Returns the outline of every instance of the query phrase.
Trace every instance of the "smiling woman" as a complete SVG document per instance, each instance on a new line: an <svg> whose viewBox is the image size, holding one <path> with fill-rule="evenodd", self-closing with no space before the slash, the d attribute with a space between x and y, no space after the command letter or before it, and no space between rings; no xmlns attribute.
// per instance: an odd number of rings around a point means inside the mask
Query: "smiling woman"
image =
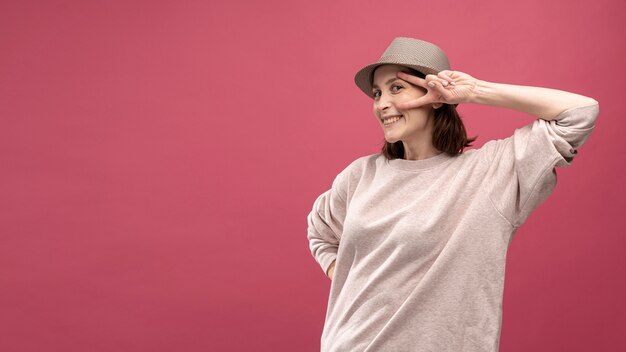
<svg viewBox="0 0 626 352"><path fill-rule="evenodd" d="M502 303L506 254L512 236L529 216L552 192L556 185L556 167L568 167L592 132L599 109L599 103L590 97L552 89L485 82L460 71L451 71L445 53L432 43L410 38L395 38L378 62L364 67L355 76L356 85L373 100L373 112L384 133L385 143L381 153L362 156L351 163L335 177L330 189L318 196L308 217L308 239L312 255L332 281L320 351L498 351L502 316ZM463 151L475 138L469 139L456 109L458 103L478 103L524 111L539 118L514 132L508 138L488 141L480 148Z"/></svg>
<svg viewBox="0 0 626 352"><path fill-rule="evenodd" d="M400 65L386 64L374 68L372 78L372 90L374 114L378 119L383 127L385 134L385 141L381 153L389 160L398 158L412 160L424 159L444 152L452 156L462 153L464 148L472 146L477 137L468 138L465 127L456 109L457 104L434 103L411 109L401 110L394 104L418 99L428 94L427 90L419 86L414 85L397 77L398 72L404 72L423 79L425 75L415 69ZM421 145L426 145L426 150L419 151Z"/></svg>

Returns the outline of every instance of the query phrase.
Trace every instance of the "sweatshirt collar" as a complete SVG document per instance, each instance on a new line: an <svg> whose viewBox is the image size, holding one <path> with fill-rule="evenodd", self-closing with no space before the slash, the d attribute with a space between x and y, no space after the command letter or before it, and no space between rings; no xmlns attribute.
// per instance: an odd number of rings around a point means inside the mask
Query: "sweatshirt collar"
<svg viewBox="0 0 626 352"><path fill-rule="evenodd" d="M434 168L438 166L447 162L454 158L443 152L435 156L430 157L426 159L417 160L395 159L389 160L389 165L394 168L399 170L410 171L420 171L429 169ZM384 159L385 158L381 153L381 157Z"/></svg>

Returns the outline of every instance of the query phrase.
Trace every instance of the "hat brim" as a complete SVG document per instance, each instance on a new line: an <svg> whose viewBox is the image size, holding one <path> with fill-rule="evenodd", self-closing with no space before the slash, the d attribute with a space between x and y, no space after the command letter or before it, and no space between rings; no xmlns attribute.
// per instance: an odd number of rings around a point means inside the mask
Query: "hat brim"
<svg viewBox="0 0 626 352"><path fill-rule="evenodd" d="M366 66L357 72L354 79L357 86L367 95L372 98L374 97L372 90L373 73L377 67L388 64L399 65L407 67L412 68L420 72L424 73L424 75L433 74L438 74L438 71L426 66L411 64L407 64L403 62L399 61L389 61L387 62L377 62Z"/></svg>

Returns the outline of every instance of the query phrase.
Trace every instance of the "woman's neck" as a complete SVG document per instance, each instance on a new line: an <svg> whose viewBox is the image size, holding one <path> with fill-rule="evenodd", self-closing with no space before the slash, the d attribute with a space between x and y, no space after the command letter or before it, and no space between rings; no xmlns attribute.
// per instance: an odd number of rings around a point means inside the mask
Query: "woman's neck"
<svg viewBox="0 0 626 352"><path fill-rule="evenodd" d="M434 156L441 154L441 151L434 147L431 139L432 133L427 133L427 138L426 136L413 139L410 144L403 140L404 154L404 159L409 160L418 160L427 159Z"/></svg>

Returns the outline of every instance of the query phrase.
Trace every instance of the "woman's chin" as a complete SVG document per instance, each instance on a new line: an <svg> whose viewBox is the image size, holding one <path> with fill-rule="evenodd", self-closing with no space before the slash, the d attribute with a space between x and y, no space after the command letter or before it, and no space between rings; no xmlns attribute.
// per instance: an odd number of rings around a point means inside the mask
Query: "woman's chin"
<svg viewBox="0 0 626 352"><path fill-rule="evenodd" d="M395 143L399 141L400 141L400 139L396 137L392 136L385 136L386 143L387 142L391 144Z"/></svg>
<svg viewBox="0 0 626 352"><path fill-rule="evenodd" d="M389 131L384 131L385 140L390 143L394 143L400 141L401 139L401 133L398 131L391 131L387 130Z"/></svg>

